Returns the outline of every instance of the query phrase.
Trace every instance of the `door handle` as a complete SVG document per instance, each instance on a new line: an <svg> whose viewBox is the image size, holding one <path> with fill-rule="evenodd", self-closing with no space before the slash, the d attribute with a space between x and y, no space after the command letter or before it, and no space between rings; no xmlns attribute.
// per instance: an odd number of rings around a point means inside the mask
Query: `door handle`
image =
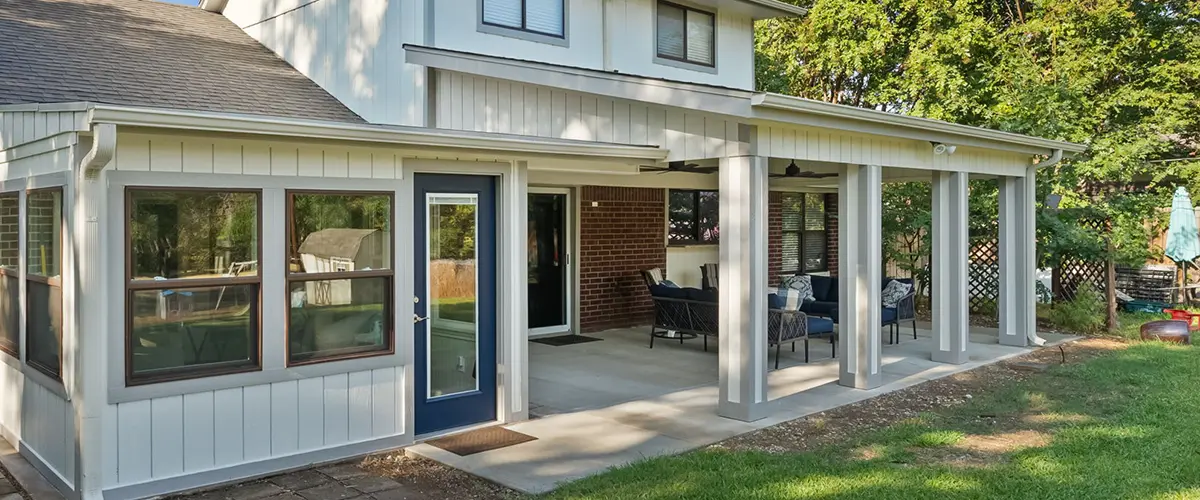
<svg viewBox="0 0 1200 500"><path fill-rule="evenodd" d="M429 317L427 316L422 317L414 313L413 318L413 323L416 324L429 319Z"/></svg>

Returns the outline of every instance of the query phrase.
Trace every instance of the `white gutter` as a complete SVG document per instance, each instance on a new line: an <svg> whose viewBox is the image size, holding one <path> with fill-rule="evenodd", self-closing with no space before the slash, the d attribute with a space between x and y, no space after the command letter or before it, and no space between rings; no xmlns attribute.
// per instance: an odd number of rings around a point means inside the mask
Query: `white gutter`
<svg viewBox="0 0 1200 500"><path fill-rule="evenodd" d="M831 103L778 94L764 93L755 95L752 99L752 106L757 109L766 109L808 114L863 123L902 128L925 134L932 132L956 136L965 139L977 139L1042 150L1077 153L1086 150L1086 146L1079 144L1036 137L990 129L956 124L947 122Z"/></svg>
<svg viewBox="0 0 1200 500"><path fill-rule="evenodd" d="M92 145L81 161L80 167L85 179L94 179L98 177L100 171L110 162L114 155L116 146L116 126L108 123L95 123L92 129Z"/></svg>
<svg viewBox="0 0 1200 500"><path fill-rule="evenodd" d="M483 151L505 155L538 155L608 159L625 163L658 162L666 159L668 151L654 146L641 146L486 133L466 132L430 128L374 125L235 114L117 106L96 104L89 111L88 123L118 126L305 138L397 145L411 149L444 152Z"/></svg>
<svg viewBox="0 0 1200 500"><path fill-rule="evenodd" d="M1038 169L1055 165L1061 161L1064 153L1062 149L1055 149L1049 158L1034 165L1034 169Z"/></svg>

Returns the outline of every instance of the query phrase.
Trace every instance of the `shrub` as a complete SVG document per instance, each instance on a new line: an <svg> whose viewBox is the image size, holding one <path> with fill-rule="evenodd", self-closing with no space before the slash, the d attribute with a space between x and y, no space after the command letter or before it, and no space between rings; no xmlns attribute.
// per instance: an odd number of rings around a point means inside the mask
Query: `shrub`
<svg viewBox="0 0 1200 500"><path fill-rule="evenodd" d="M1078 287L1072 300L1060 303L1054 305L1049 314L1049 319L1056 327L1069 331L1084 334L1091 334L1098 333L1104 329L1106 313L1105 297L1089 283L1084 283Z"/></svg>

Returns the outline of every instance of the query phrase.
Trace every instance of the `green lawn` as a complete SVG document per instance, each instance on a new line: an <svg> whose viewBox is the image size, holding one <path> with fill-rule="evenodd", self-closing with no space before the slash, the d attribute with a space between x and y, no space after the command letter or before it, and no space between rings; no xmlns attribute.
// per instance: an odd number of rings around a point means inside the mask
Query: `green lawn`
<svg viewBox="0 0 1200 500"><path fill-rule="evenodd" d="M551 499L897 499L1008 498L1015 499L1200 498L1200 350L1146 342L1083 362L1055 367L1024 382L1009 384L975 396L970 403L924 416L817 452L789 454L704 450L673 457L655 458L568 485L546 496ZM1023 436L1027 447L987 446L1013 436Z"/></svg>

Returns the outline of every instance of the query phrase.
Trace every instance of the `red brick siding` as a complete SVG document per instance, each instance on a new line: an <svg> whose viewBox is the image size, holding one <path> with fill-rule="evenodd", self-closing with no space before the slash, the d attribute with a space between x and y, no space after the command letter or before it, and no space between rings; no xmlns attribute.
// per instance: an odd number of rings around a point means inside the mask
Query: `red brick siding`
<svg viewBox="0 0 1200 500"><path fill-rule="evenodd" d="M580 247L578 259L580 278L580 328L585 332L650 324L653 317L653 306L639 271L652 268L666 268L665 226L665 190L653 188L629 188L586 186L580 189Z"/></svg>
<svg viewBox="0 0 1200 500"><path fill-rule="evenodd" d="M839 262L838 253L839 249L838 244L838 233L839 229L838 216L838 195L835 193L827 193L825 197L826 210L827 256L828 267L829 271L832 276L837 276Z"/></svg>
<svg viewBox="0 0 1200 500"><path fill-rule="evenodd" d="M771 191L768 197L768 284L773 286L778 284L780 275L782 271L782 192Z"/></svg>

